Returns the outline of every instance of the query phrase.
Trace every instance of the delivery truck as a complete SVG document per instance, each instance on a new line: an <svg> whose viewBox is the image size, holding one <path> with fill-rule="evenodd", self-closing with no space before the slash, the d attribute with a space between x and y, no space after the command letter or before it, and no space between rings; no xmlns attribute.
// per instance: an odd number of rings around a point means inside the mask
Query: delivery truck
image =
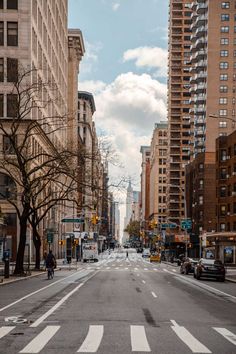
<svg viewBox="0 0 236 354"><path fill-rule="evenodd" d="M97 262L98 260L98 246L97 242L85 242L87 243L83 243L82 250L83 263L84 262L91 261Z"/></svg>

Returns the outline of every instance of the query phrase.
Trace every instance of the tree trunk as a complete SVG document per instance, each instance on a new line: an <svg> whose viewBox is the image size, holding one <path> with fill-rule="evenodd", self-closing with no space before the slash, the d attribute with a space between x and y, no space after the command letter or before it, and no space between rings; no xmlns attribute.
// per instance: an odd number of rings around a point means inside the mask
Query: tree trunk
<svg viewBox="0 0 236 354"><path fill-rule="evenodd" d="M37 227L34 223L32 226L33 232L33 240L35 248L36 255L35 262L35 269L41 270L40 269L40 253L41 243L41 239L37 229Z"/></svg>
<svg viewBox="0 0 236 354"><path fill-rule="evenodd" d="M23 274L24 272L24 257L26 240L27 224L27 217L22 217L20 220L20 236L18 248L17 252L16 263L14 273L16 275Z"/></svg>

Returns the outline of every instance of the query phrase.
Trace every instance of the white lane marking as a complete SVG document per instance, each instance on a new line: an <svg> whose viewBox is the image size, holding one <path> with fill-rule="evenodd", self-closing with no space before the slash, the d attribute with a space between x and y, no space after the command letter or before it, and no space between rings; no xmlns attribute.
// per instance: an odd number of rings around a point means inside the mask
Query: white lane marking
<svg viewBox="0 0 236 354"><path fill-rule="evenodd" d="M19 352L20 353L39 353L60 328L60 326L47 326L44 330L37 335L24 349Z"/></svg>
<svg viewBox="0 0 236 354"><path fill-rule="evenodd" d="M32 324L31 323L30 327L36 327L40 324L49 316L57 309L72 295L81 287L85 284L83 283L80 284L70 292L66 295L60 300L51 308L44 314L40 317Z"/></svg>
<svg viewBox="0 0 236 354"><path fill-rule="evenodd" d="M96 270L100 270L100 267L96 267Z"/></svg>
<svg viewBox="0 0 236 354"><path fill-rule="evenodd" d="M157 295L153 292L151 292L151 293L154 298L157 298Z"/></svg>
<svg viewBox="0 0 236 354"><path fill-rule="evenodd" d="M186 278L181 275L175 274L170 271L166 269L163 270L168 273L174 275L175 277L176 278L180 280L185 282L186 283L191 283L191 284L203 289L207 290L212 293L217 294L221 294L229 298L230 300L231 298L233 302L236 302L236 296L234 296L219 290L208 285L195 280L188 277Z"/></svg>
<svg viewBox="0 0 236 354"><path fill-rule="evenodd" d="M120 268L118 267L114 268L117 270Z"/></svg>
<svg viewBox="0 0 236 354"><path fill-rule="evenodd" d="M103 335L104 330L104 326L102 325L90 325L88 333L84 341L81 346L78 350L77 352L90 353L95 353L98 349L100 345Z"/></svg>
<svg viewBox="0 0 236 354"><path fill-rule="evenodd" d="M171 326L172 329L176 334L190 349L193 353L203 353L207 354L208 353L212 353L210 350L199 341L184 327L177 324L176 321L172 320L171 321L173 325L174 326Z"/></svg>
<svg viewBox="0 0 236 354"><path fill-rule="evenodd" d="M14 326L2 326L4 327L0 327L0 338L2 338L10 332L16 327Z"/></svg>
<svg viewBox="0 0 236 354"><path fill-rule="evenodd" d="M141 274L137 274L138 278L140 275Z"/></svg>
<svg viewBox="0 0 236 354"><path fill-rule="evenodd" d="M126 267L125 270L128 270L128 267Z"/></svg>
<svg viewBox="0 0 236 354"><path fill-rule="evenodd" d="M138 268L133 268L136 270L138 270Z"/></svg>
<svg viewBox="0 0 236 354"><path fill-rule="evenodd" d="M131 325L130 327L131 341L132 351L143 352L150 352L151 350L148 343L144 326L137 326Z"/></svg>
<svg viewBox="0 0 236 354"><path fill-rule="evenodd" d="M233 344L236 345L236 335L230 331L224 328L213 327L213 329L219 333L226 339Z"/></svg>
<svg viewBox="0 0 236 354"><path fill-rule="evenodd" d="M176 269L172 269L172 271L176 272Z"/></svg>
<svg viewBox="0 0 236 354"><path fill-rule="evenodd" d="M156 270L158 269L154 268L153 267L154 271L158 271Z"/></svg>
<svg viewBox="0 0 236 354"><path fill-rule="evenodd" d="M145 268L143 269L146 271L149 269Z"/></svg>
<svg viewBox="0 0 236 354"><path fill-rule="evenodd" d="M79 273L83 271L84 270L80 270L80 271L74 273L64 278L54 282L48 285L33 292L28 294L25 296L15 301L14 302L7 305L2 308L0 308L0 312L1 312L10 307L36 294L52 286L53 286L58 283L63 282L67 279L74 276Z"/></svg>
<svg viewBox="0 0 236 354"><path fill-rule="evenodd" d="M142 283L145 284L147 282L144 280L142 280Z"/></svg>
<svg viewBox="0 0 236 354"><path fill-rule="evenodd" d="M107 270L111 269L109 268L111 267L106 267Z"/></svg>

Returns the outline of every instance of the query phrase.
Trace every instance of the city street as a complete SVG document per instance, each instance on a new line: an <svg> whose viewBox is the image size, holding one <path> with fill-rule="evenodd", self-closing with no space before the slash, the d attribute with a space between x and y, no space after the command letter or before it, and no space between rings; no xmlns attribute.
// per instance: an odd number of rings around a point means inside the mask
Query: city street
<svg viewBox="0 0 236 354"><path fill-rule="evenodd" d="M236 311L236 284L228 282L220 283L213 281L197 281L191 276L180 275L178 268L164 264L151 264L133 250L129 250L129 258L126 260L126 250L104 254L99 262L79 265L77 270L58 270L53 280L47 280L45 275L0 287L0 353L98 353L103 354L140 352L150 352L163 354L192 353L232 354L236 350L236 325L235 321Z"/></svg>

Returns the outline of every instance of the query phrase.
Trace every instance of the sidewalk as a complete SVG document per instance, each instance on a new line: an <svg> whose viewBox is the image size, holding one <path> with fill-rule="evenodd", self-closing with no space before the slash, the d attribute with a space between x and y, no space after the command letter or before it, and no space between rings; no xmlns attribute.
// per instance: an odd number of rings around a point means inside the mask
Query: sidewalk
<svg viewBox="0 0 236 354"><path fill-rule="evenodd" d="M37 271L32 270L28 275L26 274L22 276L9 275L11 276L8 278L1 277L0 280L0 286L1 286L13 283L19 281L38 276L42 274L46 274L46 272L45 270Z"/></svg>

